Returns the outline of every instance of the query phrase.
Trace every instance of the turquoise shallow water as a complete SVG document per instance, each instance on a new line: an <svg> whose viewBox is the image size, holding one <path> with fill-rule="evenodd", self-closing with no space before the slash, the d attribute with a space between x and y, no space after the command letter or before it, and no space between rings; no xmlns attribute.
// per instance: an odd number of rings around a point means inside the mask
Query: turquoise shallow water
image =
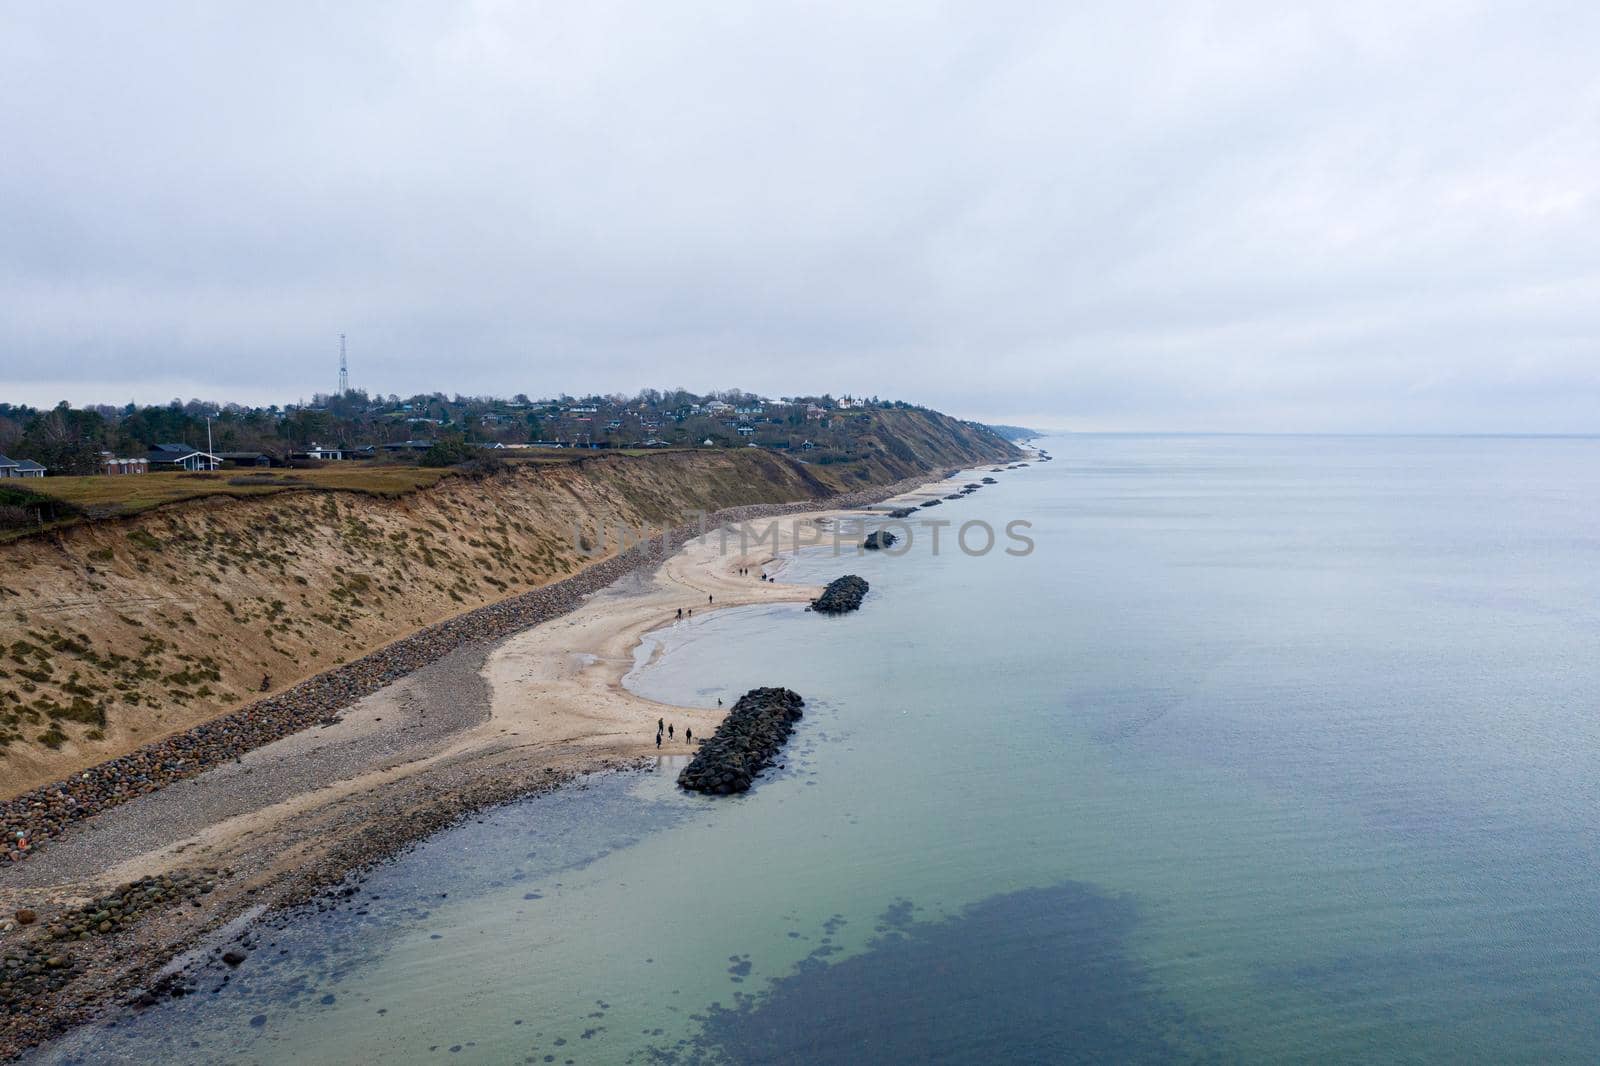
<svg viewBox="0 0 1600 1066"><path fill-rule="evenodd" d="M784 763L747 796L715 801L675 793L672 758L655 774L596 777L586 788L514 805L442 834L374 874L350 900L272 931L230 983L78 1035L39 1057L50 1062L538 1062L1595 1061L1600 1058L1596 758L1600 750L1600 441L1589 439L1072 436L1043 442L1058 461L1000 475L1000 484L936 510L942 519L1032 522L1031 556L930 554L924 537L902 558L805 555L791 572L811 580L857 571L873 584L861 613L830 621L791 607L724 610L676 629L630 683L652 697L705 705L763 683L793 686L809 706Z"/></svg>

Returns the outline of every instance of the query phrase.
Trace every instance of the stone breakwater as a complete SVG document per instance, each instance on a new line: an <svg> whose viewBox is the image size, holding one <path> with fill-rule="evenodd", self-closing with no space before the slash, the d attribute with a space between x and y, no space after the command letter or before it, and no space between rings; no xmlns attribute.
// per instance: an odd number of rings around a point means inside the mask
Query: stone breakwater
<svg viewBox="0 0 1600 1066"><path fill-rule="evenodd" d="M877 550L889 548L899 540L894 533L880 530L869 533L863 542L862 548L866 550Z"/></svg>
<svg viewBox="0 0 1600 1066"><path fill-rule="evenodd" d="M678 776L678 785L686 790L723 795L747 791L758 773L772 762L802 716L803 699L787 688L770 687L750 690L736 702L710 740L705 742L689 764Z"/></svg>
<svg viewBox="0 0 1600 1066"><path fill-rule="evenodd" d="M846 575L831 582L825 589L822 595L812 601L809 609L824 614L841 614L859 609L865 595L869 589L869 583L857 575Z"/></svg>
<svg viewBox="0 0 1600 1066"><path fill-rule="evenodd" d="M623 553L598 562L565 579L446 620L220 718L151 743L132 752L0 804L0 868L23 860L38 846L93 815L202 772L276 740L324 722L356 702L469 643L499 639L573 611L586 597L634 571L650 571L703 531L699 525L685 523ZM928 480L921 477L822 500L728 508L709 516L710 526L817 511L864 507L909 490Z"/></svg>

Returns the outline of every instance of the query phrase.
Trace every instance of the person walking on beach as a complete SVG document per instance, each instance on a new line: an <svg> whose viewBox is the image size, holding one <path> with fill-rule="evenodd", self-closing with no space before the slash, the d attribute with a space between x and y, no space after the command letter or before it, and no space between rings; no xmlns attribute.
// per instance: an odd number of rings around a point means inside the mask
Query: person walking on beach
<svg viewBox="0 0 1600 1066"><path fill-rule="evenodd" d="M672 738L674 731L674 725L670 723L667 727L667 735L669 739Z"/></svg>
<svg viewBox="0 0 1600 1066"><path fill-rule="evenodd" d="M677 611L677 619L681 620L684 616L683 609L679 608Z"/></svg>
<svg viewBox="0 0 1600 1066"><path fill-rule="evenodd" d="M714 597L708 593L708 604L710 604L714 601Z"/></svg>
<svg viewBox="0 0 1600 1066"><path fill-rule="evenodd" d="M659 749L662 743L662 734L658 732L655 738L656 747Z"/></svg>
<svg viewBox="0 0 1600 1066"><path fill-rule="evenodd" d="M662 732L665 727L664 718L658 718L658 733Z"/></svg>
<svg viewBox="0 0 1600 1066"><path fill-rule="evenodd" d="M685 735L685 740L686 744L692 743L692 729L686 726Z"/></svg>

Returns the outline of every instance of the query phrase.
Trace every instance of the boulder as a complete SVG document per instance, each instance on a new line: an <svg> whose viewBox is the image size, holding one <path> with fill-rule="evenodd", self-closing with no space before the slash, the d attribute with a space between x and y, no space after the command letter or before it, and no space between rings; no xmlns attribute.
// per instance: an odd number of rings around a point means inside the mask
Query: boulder
<svg viewBox="0 0 1600 1066"><path fill-rule="evenodd" d="M827 614L841 614L859 609L869 586L865 580L855 575L847 575L829 583L821 596L811 602L811 609L817 612Z"/></svg>

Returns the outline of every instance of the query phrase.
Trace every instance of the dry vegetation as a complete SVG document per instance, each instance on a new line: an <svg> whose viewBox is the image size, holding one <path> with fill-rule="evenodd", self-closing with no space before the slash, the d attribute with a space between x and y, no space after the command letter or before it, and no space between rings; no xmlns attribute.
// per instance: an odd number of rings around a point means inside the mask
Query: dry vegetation
<svg viewBox="0 0 1600 1066"><path fill-rule="evenodd" d="M163 505L211 496L249 497L296 491L334 490L394 497L433 485L450 471L399 465L343 464L308 470L254 469L211 472L165 472L126 476L52 477L28 484L27 488L106 516L131 515Z"/></svg>

